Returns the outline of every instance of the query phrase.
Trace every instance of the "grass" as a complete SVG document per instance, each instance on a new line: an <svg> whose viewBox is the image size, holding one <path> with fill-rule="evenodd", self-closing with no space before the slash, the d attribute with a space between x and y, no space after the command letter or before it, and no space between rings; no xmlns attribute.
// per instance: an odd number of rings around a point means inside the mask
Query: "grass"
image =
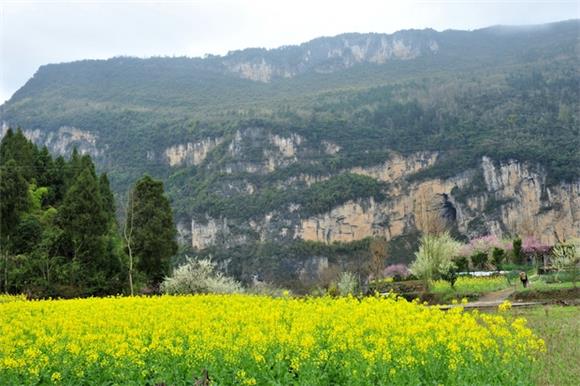
<svg viewBox="0 0 580 386"><path fill-rule="evenodd" d="M444 280L437 280L432 282L431 293L435 295L438 301L447 302L456 299L467 298L471 300L475 300L484 294L505 289L511 287L518 293L525 293L537 291L544 293L545 292L565 290L573 288L573 284L571 281L555 282L548 276L539 276L529 272L530 283L525 289L517 276L510 277L510 280L505 276L478 277L462 276L457 279L454 287Z"/></svg>
<svg viewBox="0 0 580 386"><path fill-rule="evenodd" d="M515 288L515 292L512 297L519 300L532 300L553 299L568 298L577 296L575 290L573 290L575 284L570 281L554 282L548 277L544 276L532 275L534 276L530 276L530 281L527 288L523 288L519 282Z"/></svg>
<svg viewBox="0 0 580 386"><path fill-rule="evenodd" d="M485 293L502 290L510 286L508 280L503 276L493 276L491 277L459 277L456 282L453 289L448 282L441 280L437 280L432 283L431 293L438 295L439 298L444 301L448 301L452 299L457 299L465 297L471 299L477 298Z"/></svg>
<svg viewBox="0 0 580 386"><path fill-rule="evenodd" d="M522 290L548 290L552 289L556 290L573 288L573 283L570 276L564 273L559 275L553 274L540 275L534 274L529 276L530 282L528 288Z"/></svg>
<svg viewBox="0 0 580 386"><path fill-rule="evenodd" d="M527 319L528 325L537 335L545 340L547 352L539 357L530 376L536 385L577 385L580 378L580 307L543 306L545 307L521 308L514 308L506 314L514 318L523 317Z"/></svg>
<svg viewBox="0 0 580 386"><path fill-rule="evenodd" d="M518 288L518 292L527 292L536 290L539 291L544 291L555 290L568 289L573 288L573 282L551 283L547 283L541 280L540 280L530 282L530 285L526 288Z"/></svg>

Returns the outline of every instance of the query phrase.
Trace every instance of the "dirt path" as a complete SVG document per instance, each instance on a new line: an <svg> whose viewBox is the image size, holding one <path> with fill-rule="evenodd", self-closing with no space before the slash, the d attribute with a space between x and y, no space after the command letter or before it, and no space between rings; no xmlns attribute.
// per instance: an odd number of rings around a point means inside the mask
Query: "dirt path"
<svg viewBox="0 0 580 386"><path fill-rule="evenodd" d="M479 298L475 303L500 302L502 302L507 299L510 295L514 293L515 291L513 287L509 287L502 290L497 291L488 293Z"/></svg>
<svg viewBox="0 0 580 386"><path fill-rule="evenodd" d="M502 290L488 293L483 296L474 302L470 302L466 304L460 304L444 305L432 306L438 308L442 310L446 310L457 307L462 307L466 309L476 309L494 308L498 306L512 294L516 291L511 287ZM512 303L512 307L531 306L542 304L541 302L516 302Z"/></svg>

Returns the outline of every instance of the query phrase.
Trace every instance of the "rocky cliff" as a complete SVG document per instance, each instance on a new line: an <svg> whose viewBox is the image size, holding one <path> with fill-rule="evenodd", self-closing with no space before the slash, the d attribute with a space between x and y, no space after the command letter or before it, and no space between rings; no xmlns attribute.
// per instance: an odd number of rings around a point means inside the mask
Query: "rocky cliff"
<svg viewBox="0 0 580 386"><path fill-rule="evenodd" d="M469 237L491 234L501 237L511 235L532 235L547 243L554 243L556 233L561 237L580 236L580 181L547 187L546 174L540 165L531 165L516 161L498 162L483 156L477 168L468 170L449 178L413 180L415 174L432 166L437 162L438 152L421 152L405 156L394 153L382 164L365 167L355 167L339 172L365 175L384 183L385 199L378 201L373 198L352 200L315 215L303 215L300 204L291 202L258 218L242 219L213 218L207 215L191 221L191 246L200 250L216 244L231 246L253 240L274 240L282 242L296 240L316 241L326 243L355 241L375 236L391 239L422 228L417 216L426 211L436 211L440 217L451 223L461 233ZM285 137L266 135L272 150L263 152L264 162L242 169L246 173L268 174L276 170L276 166L307 152L302 137L295 135ZM299 183L309 186L332 178L332 176L314 176L303 174L280 183L286 188ZM230 151L244 153L239 141L242 135L239 131L229 147ZM253 194L253 188L245 191Z"/></svg>
<svg viewBox="0 0 580 386"><path fill-rule="evenodd" d="M75 147L81 154L89 154L93 158L98 160L102 157L108 146L98 141L98 135L92 132L74 127L63 126L54 131L47 131L39 129L24 129L23 132L26 137L32 141L42 146L46 146L53 154L64 155L69 155ZM0 137L3 137L8 128L7 122L2 122L0 129Z"/></svg>
<svg viewBox="0 0 580 386"><path fill-rule="evenodd" d="M293 47L283 47L273 50L248 49L229 53L221 62L227 70L241 77L255 81L268 82L274 78L290 78L309 71L320 73L328 73L349 68L360 63L382 64L394 60L411 60L421 56L438 54L439 48L435 31L431 30L414 31L410 30L389 34L345 34L330 38L321 38ZM280 56L285 56L284 62L280 60Z"/></svg>

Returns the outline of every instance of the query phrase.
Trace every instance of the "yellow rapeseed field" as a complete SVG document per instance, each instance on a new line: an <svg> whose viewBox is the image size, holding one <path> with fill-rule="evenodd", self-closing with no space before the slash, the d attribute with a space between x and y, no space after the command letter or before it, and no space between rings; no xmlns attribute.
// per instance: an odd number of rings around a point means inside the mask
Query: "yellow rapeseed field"
<svg viewBox="0 0 580 386"><path fill-rule="evenodd" d="M0 302L0 384L137 385L147 384L190 385L206 370L213 385L390 385L529 384L528 373L534 358L545 346L525 325L525 320L506 321L502 316L463 312L460 307L447 312L392 297L384 298L274 298L240 295L201 295L197 296L128 297L69 300L26 301L21 298Z"/></svg>

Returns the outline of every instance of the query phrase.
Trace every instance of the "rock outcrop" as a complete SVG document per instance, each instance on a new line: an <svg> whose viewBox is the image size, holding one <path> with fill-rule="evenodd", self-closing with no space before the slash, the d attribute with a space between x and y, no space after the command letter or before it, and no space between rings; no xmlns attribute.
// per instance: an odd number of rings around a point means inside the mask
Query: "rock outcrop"
<svg viewBox="0 0 580 386"><path fill-rule="evenodd" d="M242 78L263 82L269 82L275 78L290 78L308 71L327 73L349 68L361 63L383 64L392 60L410 60L421 56L437 54L440 48L435 36L431 30L421 31L402 31L391 35L385 34L346 34L331 38L321 38L293 47L282 47L274 50L254 49L231 52L220 61L227 71L235 74ZM280 56L285 56L287 60L281 61L276 59Z"/></svg>
<svg viewBox="0 0 580 386"><path fill-rule="evenodd" d="M484 156L479 167L447 179L431 179L409 182L407 177L434 164L438 158L438 153L418 153L408 156L393 154L385 164L363 168L353 168L347 171L368 176L387 183L386 200L362 199L347 202L319 215L304 217L300 215L300 206L294 204L269 214L261 219L236 223L234 229L245 229L259 235L260 240L288 241L297 239L330 243L337 241L350 242L373 236L381 236L390 239L421 228L420 213L435 210L447 221L451 221L458 231L470 237L491 234L501 237L510 235L533 236L546 243L555 243L556 234L562 237L580 236L580 182L547 187L545 174L541 168L514 161L498 163ZM192 246L199 248L207 247L220 237L232 245L240 241L225 220L210 219L206 225L192 224ZM298 179L285 182L291 184L300 181L313 183L322 180L304 175ZM288 155L293 154L291 145L284 145L282 153Z"/></svg>
<svg viewBox="0 0 580 386"><path fill-rule="evenodd" d="M193 142L187 142L189 143L175 145L167 148L164 152L165 161L172 167L186 165L188 166L193 165L198 165L202 163L210 152L217 146L223 142L224 138L219 137L217 138L207 138L201 141L192 143Z"/></svg>
<svg viewBox="0 0 580 386"><path fill-rule="evenodd" d="M96 159L102 156L107 148L107 146L99 143L98 135L94 133L74 127L64 126L55 131L45 131L38 129L27 129L23 130L23 134L30 140L41 146L46 146L52 153L60 155L69 155L75 147L80 154L87 154ZM3 137L9 127L4 123L0 131L0 138Z"/></svg>

